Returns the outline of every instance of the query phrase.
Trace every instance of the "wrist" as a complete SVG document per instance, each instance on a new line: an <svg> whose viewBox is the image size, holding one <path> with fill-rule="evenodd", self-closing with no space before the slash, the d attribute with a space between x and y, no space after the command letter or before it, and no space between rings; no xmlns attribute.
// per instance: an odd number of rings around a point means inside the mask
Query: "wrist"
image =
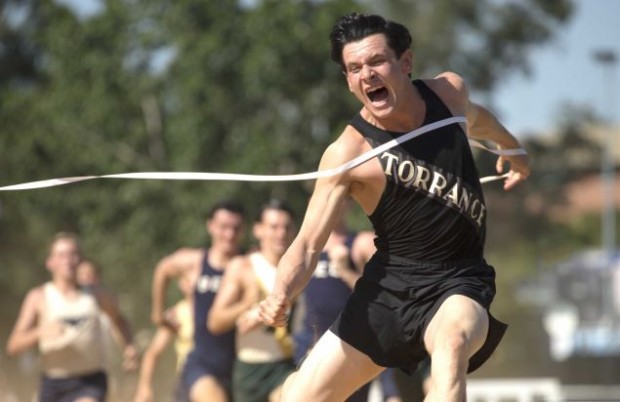
<svg viewBox="0 0 620 402"><path fill-rule="evenodd" d="M132 343L125 345L124 350L124 354L127 355L132 356L136 356L138 351L137 347Z"/></svg>
<svg viewBox="0 0 620 402"><path fill-rule="evenodd" d="M158 312L159 313L153 313L151 316L151 320L154 325L158 326L162 324L162 314Z"/></svg>
<svg viewBox="0 0 620 402"><path fill-rule="evenodd" d="M274 287L269 296L277 300L288 301L292 298L293 288L292 284L287 286L282 283L276 283Z"/></svg>

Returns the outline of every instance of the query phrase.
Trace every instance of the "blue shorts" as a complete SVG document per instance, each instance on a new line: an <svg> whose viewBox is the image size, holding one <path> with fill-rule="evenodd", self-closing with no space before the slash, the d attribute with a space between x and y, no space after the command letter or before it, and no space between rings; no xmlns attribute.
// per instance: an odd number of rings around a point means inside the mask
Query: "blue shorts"
<svg viewBox="0 0 620 402"><path fill-rule="evenodd" d="M86 397L93 398L99 402L105 402L108 387L107 376L102 370L94 373L68 378L53 378L43 375L39 395L39 402L72 402L79 398Z"/></svg>
<svg viewBox="0 0 620 402"><path fill-rule="evenodd" d="M393 397L399 397L400 395L394 377L394 369L385 369L378 378L380 383L383 396L383 401Z"/></svg>
<svg viewBox="0 0 620 402"><path fill-rule="evenodd" d="M216 379L216 380L226 391L230 396L232 385L232 362L229 370L228 365L215 365L214 363L206 361L200 357L193 353L190 353L187 358L181 374L181 383L180 385L185 391L189 395L194 384L202 377L211 377Z"/></svg>
<svg viewBox="0 0 620 402"><path fill-rule="evenodd" d="M293 359L296 366L299 367L306 356L308 352L316 342L318 338L317 339L316 335L305 330L293 333L294 347Z"/></svg>

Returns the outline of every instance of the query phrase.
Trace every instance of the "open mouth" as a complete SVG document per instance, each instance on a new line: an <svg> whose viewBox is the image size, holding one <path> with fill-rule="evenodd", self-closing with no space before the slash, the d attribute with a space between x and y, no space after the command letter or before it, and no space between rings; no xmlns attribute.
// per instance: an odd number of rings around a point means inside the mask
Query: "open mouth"
<svg viewBox="0 0 620 402"><path fill-rule="evenodd" d="M385 100L388 96L388 92L386 88L385 87L381 87L369 91L368 90L367 95L371 102L379 102Z"/></svg>

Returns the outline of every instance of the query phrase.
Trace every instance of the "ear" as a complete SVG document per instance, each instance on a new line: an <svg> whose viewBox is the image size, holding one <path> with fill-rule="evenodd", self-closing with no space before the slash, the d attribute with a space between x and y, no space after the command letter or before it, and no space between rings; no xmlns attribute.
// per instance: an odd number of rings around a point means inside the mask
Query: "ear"
<svg viewBox="0 0 620 402"><path fill-rule="evenodd" d="M256 222L253 226L252 230L253 236L255 239L260 240L261 238L262 231L261 228L261 224L260 222Z"/></svg>
<svg viewBox="0 0 620 402"><path fill-rule="evenodd" d="M412 49L407 49L401 56L400 60L402 72L406 74L411 74L413 66L413 54L411 50Z"/></svg>
<svg viewBox="0 0 620 402"><path fill-rule="evenodd" d="M344 76L348 86L350 92L353 92L353 88L350 82L349 81L346 71L342 71L342 73Z"/></svg>
<svg viewBox="0 0 620 402"><path fill-rule="evenodd" d="M45 266L47 271L51 273L53 273L53 270L50 264L50 257L48 256L45 261Z"/></svg>

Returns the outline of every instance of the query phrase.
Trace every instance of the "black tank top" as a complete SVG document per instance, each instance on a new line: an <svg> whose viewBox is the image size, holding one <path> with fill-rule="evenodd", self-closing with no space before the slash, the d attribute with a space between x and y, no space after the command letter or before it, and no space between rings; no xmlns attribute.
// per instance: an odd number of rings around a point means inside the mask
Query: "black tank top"
<svg viewBox="0 0 620 402"><path fill-rule="evenodd" d="M203 258L201 270L201 274L196 284L194 292L194 347L191 353L197 358L203 362L217 368L221 374L230 375L235 355L235 331L234 329L220 335L214 335L207 329L206 322L208 314L220 285L223 273L223 270L216 269L210 265L208 258L208 251L206 251Z"/></svg>
<svg viewBox="0 0 620 402"><path fill-rule="evenodd" d="M429 132L399 145L377 156L386 174L386 186L376 209L369 217L377 235L375 243L378 250L389 254L416 260L435 261L446 261L482 257L486 230L486 209L478 173L465 133L459 124L455 123ZM426 105L426 113L423 126L452 116L448 108L436 94L421 80L413 81ZM357 114L349 123L360 132L373 148L404 134L385 131L372 125Z"/></svg>

